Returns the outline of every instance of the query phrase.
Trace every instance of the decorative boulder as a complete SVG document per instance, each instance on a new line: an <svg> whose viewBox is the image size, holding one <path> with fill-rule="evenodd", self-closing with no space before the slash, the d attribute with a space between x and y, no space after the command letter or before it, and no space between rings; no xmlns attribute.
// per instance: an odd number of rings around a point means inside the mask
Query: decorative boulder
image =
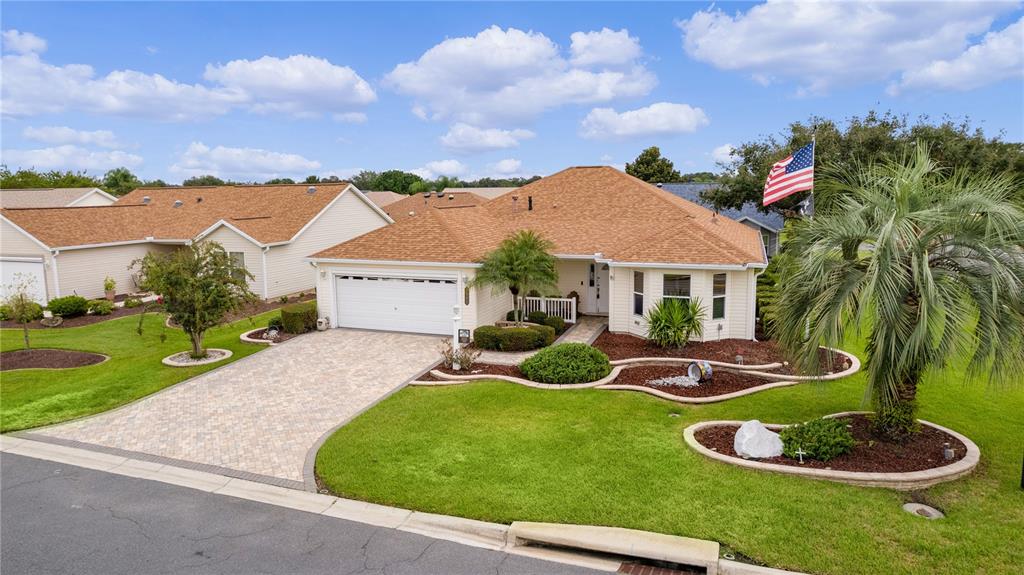
<svg viewBox="0 0 1024 575"><path fill-rule="evenodd" d="M768 429L758 420L746 421L737 431L734 440L734 451L743 458L766 458L780 456L783 452L783 443L778 434Z"/></svg>

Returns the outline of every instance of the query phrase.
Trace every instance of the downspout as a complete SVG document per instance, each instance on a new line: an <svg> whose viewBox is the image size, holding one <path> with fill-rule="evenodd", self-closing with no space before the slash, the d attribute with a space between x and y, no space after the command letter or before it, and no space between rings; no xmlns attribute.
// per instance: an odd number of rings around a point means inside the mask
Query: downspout
<svg viewBox="0 0 1024 575"><path fill-rule="evenodd" d="M752 299L751 303L752 307L751 336L751 340L756 341L756 325L757 317L756 312L757 298L756 300L757 292L757 278L766 271L766 266L753 275L752 287L751 291L752 295Z"/></svg>
<svg viewBox="0 0 1024 575"><path fill-rule="evenodd" d="M268 275L267 268L267 253L271 247L269 246L263 247L261 252L262 276L262 284L263 298L264 300L268 299L268 290L267 279Z"/></svg>
<svg viewBox="0 0 1024 575"><path fill-rule="evenodd" d="M55 249L51 251L51 260L53 265L52 267L54 282L55 297L61 297L61 293L57 257L61 251Z"/></svg>

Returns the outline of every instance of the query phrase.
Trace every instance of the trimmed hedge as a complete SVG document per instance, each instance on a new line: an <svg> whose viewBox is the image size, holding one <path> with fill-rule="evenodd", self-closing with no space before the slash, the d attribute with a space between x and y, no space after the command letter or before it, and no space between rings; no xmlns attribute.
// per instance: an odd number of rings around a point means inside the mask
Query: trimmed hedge
<svg viewBox="0 0 1024 575"><path fill-rule="evenodd" d="M529 313L527 317L529 322L532 323L543 325L547 317L548 317L546 313L538 310Z"/></svg>
<svg viewBox="0 0 1024 575"><path fill-rule="evenodd" d="M474 329L474 342L478 348L499 351L526 351L549 345L555 340L554 330L548 326L536 326L503 328L491 325L487 325Z"/></svg>
<svg viewBox="0 0 1024 575"><path fill-rule="evenodd" d="M302 334L316 329L317 315L316 302L310 301L288 305L281 308L281 316L282 328L284 332L294 334Z"/></svg>
<svg viewBox="0 0 1024 575"><path fill-rule="evenodd" d="M74 295L51 299L46 307L54 314L66 318L77 317L87 313L89 306L89 302L85 297Z"/></svg>
<svg viewBox="0 0 1024 575"><path fill-rule="evenodd" d="M114 311L114 303L105 299L96 299L88 301L88 311L90 314L102 316L109 315Z"/></svg>
<svg viewBox="0 0 1024 575"><path fill-rule="evenodd" d="M273 317L269 319L267 326L268 329L276 329L280 331L282 330L283 326L282 320L280 315Z"/></svg>
<svg viewBox="0 0 1024 575"><path fill-rule="evenodd" d="M510 310L506 315L506 321L517 321L516 314L516 310ZM523 311L524 310L519 310L520 315L522 315ZM521 321L525 321L525 316L523 316Z"/></svg>
<svg viewBox="0 0 1024 575"><path fill-rule="evenodd" d="M564 343L547 348L520 363L520 369L527 378L533 381L544 383L565 385L585 383L598 380L608 375L612 371L608 356L596 348L583 343Z"/></svg>
<svg viewBox="0 0 1024 575"><path fill-rule="evenodd" d="M556 335L562 334L566 329L565 325L565 321L560 317L556 316L547 316L542 323L547 326L552 327L555 331Z"/></svg>

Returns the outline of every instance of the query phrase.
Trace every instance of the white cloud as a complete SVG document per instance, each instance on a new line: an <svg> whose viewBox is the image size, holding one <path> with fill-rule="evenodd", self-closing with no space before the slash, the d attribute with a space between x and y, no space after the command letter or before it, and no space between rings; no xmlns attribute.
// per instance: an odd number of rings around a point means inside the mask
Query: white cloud
<svg viewBox="0 0 1024 575"><path fill-rule="evenodd" d="M422 167L410 171L425 179L434 179L440 176L459 177L463 176L468 173L469 167L458 160L448 159L428 162Z"/></svg>
<svg viewBox="0 0 1024 575"><path fill-rule="evenodd" d="M489 166L489 170L493 173L500 176L507 177L518 175L522 164L521 160L511 158L507 158L499 161Z"/></svg>
<svg viewBox="0 0 1024 575"><path fill-rule="evenodd" d="M35 127L29 126L22 131L24 138L49 144L72 144L95 145L107 148L116 148L120 146L113 132L108 130L82 131L63 126L55 126Z"/></svg>
<svg viewBox="0 0 1024 575"><path fill-rule="evenodd" d="M731 154L735 148L732 144L727 143L713 149L711 153L711 157L716 164L721 163L729 163L732 161Z"/></svg>
<svg viewBox="0 0 1024 575"><path fill-rule="evenodd" d="M193 142L170 169L173 173L188 176L208 174L224 177L241 179L262 180L280 177L302 177L320 168L320 163L295 154L275 152L262 149L218 146L211 148L200 142Z"/></svg>
<svg viewBox="0 0 1024 575"><path fill-rule="evenodd" d="M638 38L630 36L627 29L614 31L604 27L601 31L581 32L574 32L570 37L571 64L579 66L610 65L614 66L630 64L642 55L642 50Z"/></svg>
<svg viewBox="0 0 1024 575"><path fill-rule="evenodd" d="M374 102L378 97L368 83L349 67L335 65L325 59L306 55L294 55L283 59L267 56L254 60L235 60L222 65L207 64L204 79L247 94L251 101L247 106L253 111L259 113L280 112L299 117L315 117L325 112L341 113Z"/></svg>
<svg viewBox="0 0 1024 575"><path fill-rule="evenodd" d="M626 138L639 136L666 135L693 132L709 123L709 119L702 109L683 104L661 102L642 108L619 113L611 108L596 108L590 111L581 124L581 137L591 139Z"/></svg>
<svg viewBox="0 0 1024 575"><path fill-rule="evenodd" d="M41 53L47 50L47 44L45 40L31 33L25 32L20 32L14 29L3 31L2 36L3 47L5 50L21 54L36 53Z"/></svg>
<svg viewBox="0 0 1024 575"><path fill-rule="evenodd" d="M795 79L800 85L799 93L821 93L833 86L885 80L900 72L918 69L932 61L955 57L965 49L970 38L987 31L996 17L1017 8L1017 4L1009 2L940 2L924 4L909 2L796 2L781 0L769 0L732 16L713 6L677 23L684 36L684 49L693 58L723 69L750 72L760 84Z"/></svg>
<svg viewBox="0 0 1024 575"><path fill-rule="evenodd" d="M159 48L155 46L150 45L145 47L145 50L147 54L152 55L159 53Z"/></svg>
<svg viewBox="0 0 1024 575"><path fill-rule="evenodd" d="M969 90L1010 78L1019 78L1024 76L1024 17L999 32L990 32L978 43L971 46L957 57L946 60L935 60L918 69L904 71L900 80L889 87L889 92L894 95L906 90L930 89L953 90Z"/></svg>
<svg viewBox="0 0 1024 575"><path fill-rule="evenodd" d="M97 151L70 144L52 147L36 149L5 149L2 153L2 162L11 167L32 168L43 170L57 169L62 170L72 170L103 171L117 167L135 167L142 163L143 158L137 155L115 150Z"/></svg>
<svg viewBox="0 0 1024 575"><path fill-rule="evenodd" d="M338 122L358 124L365 123L368 119L366 113L356 112L348 112L344 113L338 113L332 114L332 119Z"/></svg>
<svg viewBox="0 0 1024 575"><path fill-rule="evenodd" d="M613 69L592 70L573 66L561 53L560 47L543 34L510 28L505 30L493 25L472 37L449 38L427 50L418 60L399 64L385 78L384 83L398 92L416 98L412 113L423 119L451 119L478 126L491 126L505 122L530 119L549 109L564 105L607 102L617 98L641 96L649 93L656 83L656 77L641 64L634 61Z"/></svg>
<svg viewBox="0 0 1024 575"><path fill-rule="evenodd" d="M283 113L300 117L317 117L328 113L340 121L365 121L360 109L377 98L369 84L348 67L335 65L323 59L299 54L285 58L264 57L256 60L235 60L223 65L208 65L203 78L212 84L187 84L159 75L130 70L116 70L99 77L91 66L83 64L54 65L43 60L38 52L41 39L37 42L26 40L27 35L12 30L4 32L3 81L0 96L0 112L6 116L26 116L75 110L99 114L141 117L170 121L188 121L218 116L240 108L256 113Z"/></svg>
<svg viewBox="0 0 1024 575"><path fill-rule="evenodd" d="M463 123L455 123L440 140L441 144L450 151L458 153L473 153L518 147L521 140L532 138L536 135L529 130L521 129L506 130L494 128L484 129Z"/></svg>

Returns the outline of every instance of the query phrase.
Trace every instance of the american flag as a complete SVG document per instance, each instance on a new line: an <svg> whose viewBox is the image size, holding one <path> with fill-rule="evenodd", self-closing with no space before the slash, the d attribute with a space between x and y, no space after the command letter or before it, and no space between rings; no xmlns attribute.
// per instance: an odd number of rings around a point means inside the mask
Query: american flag
<svg viewBox="0 0 1024 575"><path fill-rule="evenodd" d="M764 187L763 205L767 205L797 192L813 190L814 162L814 143L812 142L781 161L774 164L769 174Z"/></svg>

